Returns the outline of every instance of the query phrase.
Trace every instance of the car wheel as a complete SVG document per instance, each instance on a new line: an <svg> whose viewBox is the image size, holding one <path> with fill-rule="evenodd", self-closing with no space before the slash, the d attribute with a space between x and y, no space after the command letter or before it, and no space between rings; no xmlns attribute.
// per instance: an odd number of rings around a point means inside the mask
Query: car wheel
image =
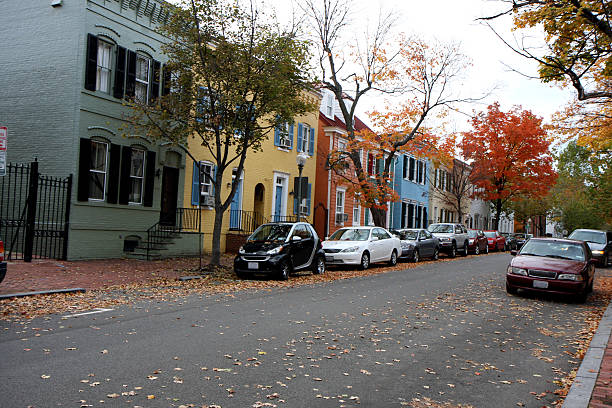
<svg viewBox="0 0 612 408"><path fill-rule="evenodd" d="M455 258L457 253L456 246L457 245L453 243L450 251L449 255L451 258Z"/></svg>
<svg viewBox="0 0 612 408"><path fill-rule="evenodd" d="M437 248L435 248L433 257L431 258L436 261L439 259L439 249Z"/></svg>
<svg viewBox="0 0 612 408"><path fill-rule="evenodd" d="M365 252L362 254L360 266L361 266L362 271L363 270L369 269L368 268L370 264L370 258L369 253Z"/></svg>
<svg viewBox="0 0 612 408"><path fill-rule="evenodd" d="M326 268L325 261L323 257L317 255L314 265L313 273L316 274L322 274L325 272Z"/></svg>
<svg viewBox="0 0 612 408"><path fill-rule="evenodd" d="M393 250L389 261L389 265L394 266L397 264L397 254L396 250Z"/></svg>
<svg viewBox="0 0 612 408"><path fill-rule="evenodd" d="M417 248L415 248L413 252L412 262L416 263L420 261L420 257L419 252Z"/></svg>
<svg viewBox="0 0 612 408"><path fill-rule="evenodd" d="M506 292L511 295L516 295L518 292L519 291L515 288L510 287L506 281Z"/></svg>
<svg viewBox="0 0 612 408"><path fill-rule="evenodd" d="M283 280L284 281L288 280L290 271L289 264L285 261L286 262L282 262L279 272L279 280Z"/></svg>
<svg viewBox="0 0 612 408"><path fill-rule="evenodd" d="M464 242L463 250L462 252L462 256L468 256L468 243L466 242Z"/></svg>
<svg viewBox="0 0 612 408"><path fill-rule="evenodd" d="M480 248L478 244L477 244L474 251L475 255L479 255L480 253Z"/></svg>

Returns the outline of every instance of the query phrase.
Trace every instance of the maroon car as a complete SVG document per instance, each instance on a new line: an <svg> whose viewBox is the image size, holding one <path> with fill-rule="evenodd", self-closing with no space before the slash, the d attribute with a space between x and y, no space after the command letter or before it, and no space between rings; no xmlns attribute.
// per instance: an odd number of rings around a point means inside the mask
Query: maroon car
<svg viewBox="0 0 612 408"><path fill-rule="evenodd" d="M489 251L487 238L485 236L482 230L468 229L468 235L469 239L468 244L468 251L473 253L477 255L481 253L488 253Z"/></svg>
<svg viewBox="0 0 612 408"><path fill-rule="evenodd" d="M506 241L505 237L500 234L499 231L493 230L487 230L483 232L487 238L488 242L488 246L490 251L505 251L506 247Z"/></svg>
<svg viewBox="0 0 612 408"><path fill-rule="evenodd" d="M580 301L584 301L593 288L595 269L591 252L587 244L582 241L565 239L543 238L532 238L523 246L517 256L513 258L507 269L506 280L506 289L509 294L516 294L519 288L531 291L573 295ZM511 252L513 256L517 254L516 250Z"/></svg>

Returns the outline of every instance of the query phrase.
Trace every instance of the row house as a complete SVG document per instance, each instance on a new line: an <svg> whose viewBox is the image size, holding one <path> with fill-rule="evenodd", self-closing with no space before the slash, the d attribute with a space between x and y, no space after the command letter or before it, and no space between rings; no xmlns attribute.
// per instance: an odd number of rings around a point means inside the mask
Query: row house
<svg viewBox="0 0 612 408"><path fill-rule="evenodd" d="M59 176L73 175L75 180L69 204L70 217L67 250L67 259L120 257L146 239L147 230L164 218L172 218L177 208L182 206L182 194L185 172L185 154L177 149L165 147L143 135L135 134L124 137L126 108L122 102L132 97L151 103L168 88L164 85L164 56L161 49L166 40L156 29L169 17L169 4L158 0L131 1L127 0L30 0L26 2L3 1L0 17L0 58L2 69L0 84L3 94L0 100L0 124L9 128L8 161L22 163L38 160L41 173ZM185 238L177 249L179 253L194 243Z"/></svg>
<svg viewBox="0 0 612 408"><path fill-rule="evenodd" d="M395 168L393 180L395 190L399 196L399 200L390 204L390 208L391 220L390 227L394 229L407 228L427 228L429 219L429 187L428 170L431 166L428 160L416 157L407 153L403 153L397 157L395 164Z"/></svg>

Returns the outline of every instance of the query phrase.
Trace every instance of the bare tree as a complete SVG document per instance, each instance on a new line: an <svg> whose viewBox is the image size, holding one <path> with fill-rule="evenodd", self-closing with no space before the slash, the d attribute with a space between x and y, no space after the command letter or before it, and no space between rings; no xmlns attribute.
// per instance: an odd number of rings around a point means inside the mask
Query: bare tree
<svg viewBox="0 0 612 408"><path fill-rule="evenodd" d="M472 176L473 178L472 166L460 160L453 158L450 166L440 166L432 171L433 175L429 175L430 194L444 204L452 208L458 215L459 222L463 223L466 209L469 211L469 206L473 192Z"/></svg>

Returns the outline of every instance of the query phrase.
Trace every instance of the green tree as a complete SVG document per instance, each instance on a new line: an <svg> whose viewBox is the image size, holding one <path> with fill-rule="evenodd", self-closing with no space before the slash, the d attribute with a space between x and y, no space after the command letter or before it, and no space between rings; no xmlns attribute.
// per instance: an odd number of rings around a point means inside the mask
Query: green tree
<svg viewBox="0 0 612 408"><path fill-rule="evenodd" d="M220 241L223 216L230 205L238 185L239 177L233 179L229 195L222 197L222 180L227 171L237 167L238 175L242 173L247 154L261 149L261 144L277 126L292 120L293 116L317 109L304 95L313 86L310 77L308 43L299 40L293 28L285 29L272 23L275 19L259 10L253 1L246 5L228 0L184 0L174 10L167 24L161 27L161 32L170 40L162 49L169 59L167 65L171 73L165 85L170 91L152 104L136 100L131 102L132 110L130 121L133 127L145 132L148 137L182 148L196 163L200 161L190 150L190 146L202 146L212 159L216 168L213 174L200 174L212 183L214 199L214 221L211 266L218 265L220 260Z"/></svg>

